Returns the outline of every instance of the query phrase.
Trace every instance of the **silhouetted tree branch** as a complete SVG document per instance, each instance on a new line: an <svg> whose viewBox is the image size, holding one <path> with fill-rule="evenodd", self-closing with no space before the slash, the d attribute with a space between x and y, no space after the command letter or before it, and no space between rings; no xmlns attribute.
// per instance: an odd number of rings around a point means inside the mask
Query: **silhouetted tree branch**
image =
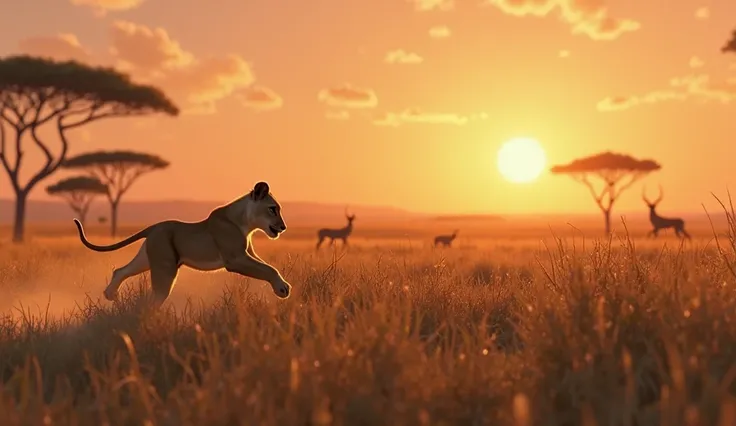
<svg viewBox="0 0 736 426"><path fill-rule="evenodd" d="M109 68L93 67L74 61L59 62L48 59L22 55L0 58L0 165L9 176L16 198L13 240L19 242L23 240L26 201L31 190L40 182L55 172L66 158L69 146L68 131L102 119L129 116L140 116L161 112L172 116L178 114L178 108L156 87L133 83L128 76ZM44 159L41 167L31 173L25 183L21 182L21 170L29 139L31 145L40 151ZM51 124L57 132L59 143L54 151L38 132L45 124Z"/></svg>
<svg viewBox="0 0 736 426"><path fill-rule="evenodd" d="M79 220L84 224L92 201L98 195L107 194L107 187L96 178L85 176L76 176L59 181L53 185L47 187L46 190L49 195L59 196L66 200L73 211L79 216Z"/></svg>
<svg viewBox="0 0 736 426"><path fill-rule="evenodd" d="M127 151L101 151L82 154L64 161L63 167L69 169L85 170L91 176L101 181L108 188L106 193L111 209L110 219L111 227L111 235L115 237L117 230L118 208L121 199L139 177L154 170L159 170L168 167L169 163L156 155Z"/></svg>
<svg viewBox="0 0 736 426"><path fill-rule="evenodd" d="M554 166L549 170L553 173L569 175L574 179L586 186L597 205L604 215L606 233L611 233L610 216L613 205L623 192L628 189L636 182L648 174L661 168L659 164L652 160L639 160L627 155L609 152L606 152L575 160L567 164ZM596 177L603 181L602 189L598 192L589 178Z"/></svg>

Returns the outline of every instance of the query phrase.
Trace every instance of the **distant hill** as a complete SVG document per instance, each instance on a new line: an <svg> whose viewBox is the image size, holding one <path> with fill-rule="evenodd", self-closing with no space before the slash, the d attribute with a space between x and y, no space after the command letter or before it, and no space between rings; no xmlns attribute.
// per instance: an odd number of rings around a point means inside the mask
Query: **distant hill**
<svg viewBox="0 0 736 426"><path fill-rule="evenodd" d="M186 221L195 221L204 218L212 209L229 201L201 201L171 200L169 201L123 201L120 206L119 217L120 223L149 223L171 218ZM340 222L344 216L344 205L323 203L301 202L286 202L282 202L287 223L314 224L329 222ZM26 221L33 223L50 223L70 220L75 216L67 204L61 201L28 200ZM350 214L356 214L361 221L384 221L423 218L428 216L397 208L377 206L350 205ZM99 216L110 216L107 201L100 198L94 201L88 216L88 222L96 222ZM0 224L12 223L14 208L14 201L0 198Z"/></svg>
<svg viewBox="0 0 736 426"><path fill-rule="evenodd" d="M597 211L592 213L507 215L503 216L491 214L425 214L388 206L350 205L350 213L355 213L361 222L385 222L407 220L446 223L476 223L503 222L508 224L527 221L538 222L571 222L585 221L602 222L602 216ZM194 221L202 219L214 208L230 200L216 201L168 200L164 201L123 201L120 207L120 224L144 224L172 218L185 221ZM335 223L340 224L344 219L344 205L333 203L318 203L302 201L283 201L287 223L298 225L315 226ZM57 223L71 220L74 216L67 204L61 201L51 201L29 200L27 208L27 222L32 223ZM7 199L0 199L0 225L6 225L12 222L15 201ZM91 223L96 222L98 217L110 215L106 200L99 198L93 204L88 219ZM687 221L707 221L706 214L691 212L668 212L668 216L681 216ZM621 214L636 222L648 222L648 213L638 212L616 212L616 221ZM721 221L722 211L715 210L711 212L715 221Z"/></svg>
<svg viewBox="0 0 736 426"><path fill-rule="evenodd" d="M435 216L433 219L436 221L469 222L476 222L503 221L506 219L498 215L476 214L469 214L467 215L447 215Z"/></svg>

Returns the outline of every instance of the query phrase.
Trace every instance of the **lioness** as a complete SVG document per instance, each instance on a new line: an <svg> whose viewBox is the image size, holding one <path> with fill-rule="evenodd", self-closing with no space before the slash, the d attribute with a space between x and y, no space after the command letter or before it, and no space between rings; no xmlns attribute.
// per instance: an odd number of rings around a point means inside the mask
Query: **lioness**
<svg viewBox="0 0 736 426"><path fill-rule="evenodd" d="M82 243L89 249L100 252L107 252L120 249L140 239L146 238L136 256L126 265L115 270L104 294L108 300L115 300L120 286L125 279L150 270L154 306L159 308L168 297L174 285L179 269L182 265L201 271L212 271L222 269L242 275L269 282L276 296L283 299L289 297L291 286L276 269L264 261L255 253L251 238L254 231L261 230L271 239L275 239L287 229L281 214L281 206L272 195L267 182L258 182L249 193L227 204L214 209L204 221L190 223L173 220L162 221L144 229L122 241L106 246L94 245L87 240L81 223L74 218Z"/></svg>

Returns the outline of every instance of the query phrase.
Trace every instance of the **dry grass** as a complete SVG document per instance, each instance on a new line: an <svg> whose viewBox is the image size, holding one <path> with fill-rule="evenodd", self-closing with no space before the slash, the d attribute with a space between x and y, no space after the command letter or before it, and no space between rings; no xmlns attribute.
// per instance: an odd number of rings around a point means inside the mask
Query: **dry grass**
<svg viewBox="0 0 736 426"><path fill-rule="evenodd" d="M0 425L72 424L89 425L307 424L312 425L736 425L736 297L731 266L734 239L721 239L721 252L707 238L682 247L671 237L666 244L622 237L609 240L547 239L547 248L532 240L437 251L399 240L384 249L364 241L342 256L339 251L314 254L311 240L287 240L258 245L264 256L282 269L295 290L289 301L276 301L264 284L223 273L205 274L185 270L165 312L143 311L135 301L147 289L147 277L128 284L122 301L112 305L98 300L110 269L131 255L135 247L110 255L90 253L68 238L36 242L25 247L5 247L0 268L6 315L0 324Z"/></svg>

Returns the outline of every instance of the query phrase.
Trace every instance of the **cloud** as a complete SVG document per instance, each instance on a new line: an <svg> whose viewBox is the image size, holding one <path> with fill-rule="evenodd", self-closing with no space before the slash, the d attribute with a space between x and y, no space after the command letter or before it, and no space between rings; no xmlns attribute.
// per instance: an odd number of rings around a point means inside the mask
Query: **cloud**
<svg viewBox="0 0 736 426"><path fill-rule="evenodd" d="M639 22L629 19L621 19L610 17L604 0L484 0L482 4L491 5L510 15L519 17L530 16L545 17L557 11L561 19L572 27L572 34L584 34L594 40L611 40L616 39L625 33L638 30L641 26Z"/></svg>
<svg viewBox="0 0 736 426"><path fill-rule="evenodd" d="M403 124L410 123L445 124L457 125L461 126L466 124L471 121L484 120L488 117L486 113L475 114L466 116L452 113L445 113L429 112L423 111L417 108L411 108L398 113L391 113L391 112L380 114L374 117L373 124L380 126L384 126L397 127Z"/></svg>
<svg viewBox="0 0 736 426"><path fill-rule="evenodd" d="M276 93L272 90L268 88L260 86L253 86L236 95L244 106L261 111L274 110L280 108L283 104L283 99Z"/></svg>
<svg viewBox="0 0 736 426"><path fill-rule="evenodd" d="M451 36L451 32L450 28L444 25L435 26L430 28L428 32L430 37L436 39L443 39L447 38Z"/></svg>
<svg viewBox="0 0 736 426"><path fill-rule="evenodd" d="M73 34L68 34L63 33L51 36L36 36L23 39L18 43L18 47L21 52L26 54L60 60L75 60L88 63L92 58L88 50L82 46L77 37Z"/></svg>
<svg viewBox="0 0 736 426"><path fill-rule="evenodd" d="M697 56L694 56L690 58L689 62L689 66L692 68L702 68L705 64L703 60Z"/></svg>
<svg viewBox="0 0 736 426"><path fill-rule="evenodd" d="M159 86L178 103L191 105L180 105L185 112L202 114L216 112L215 103L239 90L247 88L253 84L255 77L250 64L237 54L199 58L185 49L162 28L150 28L140 24L116 20L111 27L111 52L120 67L148 83Z"/></svg>
<svg viewBox="0 0 736 426"><path fill-rule="evenodd" d="M318 100L332 107L359 108L373 108L377 106L378 100L374 91L370 89L360 88L346 83L340 86L324 89L318 93Z"/></svg>
<svg viewBox="0 0 736 426"><path fill-rule="evenodd" d="M570 55L570 51L568 50L560 50L558 53L558 57L561 58L568 58Z"/></svg>
<svg viewBox="0 0 736 426"><path fill-rule="evenodd" d="M411 52L404 51L403 49L398 49L396 50L390 51L385 55L384 62L391 64L421 64L424 60L421 56L415 53Z"/></svg>
<svg viewBox="0 0 736 426"><path fill-rule="evenodd" d="M325 114L325 118L326 118L330 120L344 120L342 121L349 119L350 116L349 112L344 110L339 110L341 111L327 111Z"/></svg>
<svg viewBox="0 0 736 426"><path fill-rule="evenodd" d="M110 33L111 37L111 45L110 52L121 61L123 66L127 68L131 67L139 70L148 71L177 68L191 65L194 61L194 55L182 49L179 43L171 38L164 28L152 28L126 21L115 21L112 25Z"/></svg>
<svg viewBox="0 0 736 426"><path fill-rule="evenodd" d="M435 10L448 11L454 9L454 0L405 0L410 3L414 4L415 10L420 11L430 11Z"/></svg>
<svg viewBox="0 0 736 426"><path fill-rule="evenodd" d="M670 80L668 89L649 92L643 95L609 97L602 100L597 104L597 109L602 112L619 111L647 104L654 104L667 101L677 101L694 100L700 102L707 102L714 101L726 104L736 100L736 87L727 83L716 85L712 84L708 75L702 74L675 78Z"/></svg>
<svg viewBox="0 0 736 426"><path fill-rule="evenodd" d="M84 6L93 8L98 16L105 16L108 11L116 12L130 10L134 9L140 6L145 0L70 0L71 4L78 6Z"/></svg>
<svg viewBox="0 0 736 426"><path fill-rule="evenodd" d="M707 7L701 7L696 10L694 15L696 19L702 20L706 20L709 19L710 15L710 9Z"/></svg>

